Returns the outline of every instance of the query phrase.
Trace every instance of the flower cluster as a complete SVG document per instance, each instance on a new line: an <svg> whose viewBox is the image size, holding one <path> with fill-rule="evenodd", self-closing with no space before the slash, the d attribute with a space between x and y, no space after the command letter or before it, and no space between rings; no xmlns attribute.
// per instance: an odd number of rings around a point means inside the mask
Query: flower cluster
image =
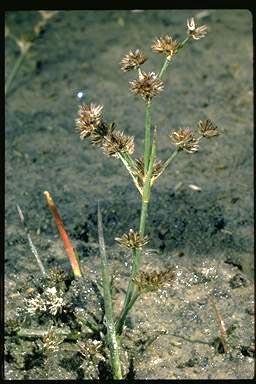
<svg viewBox="0 0 256 384"><path fill-rule="evenodd" d="M134 249L140 249L144 247L149 241L149 240L148 236L142 237L139 233L134 231L131 228L128 234L124 234L119 238L115 238L115 239L120 245L129 249L131 248Z"/></svg>
<svg viewBox="0 0 256 384"><path fill-rule="evenodd" d="M180 150L184 150L189 153L193 153L199 150L198 140L195 137L193 131L189 128L183 128L171 133L170 138L172 143L176 145L176 147Z"/></svg>
<svg viewBox="0 0 256 384"><path fill-rule="evenodd" d="M134 141L133 137L127 136L121 131L117 131L115 123L108 124L103 121L101 113L104 106L92 104L89 105L80 105L78 113L78 117L76 120L76 127L80 133L80 138L82 139L90 137L91 143L96 146L102 147L104 153L110 156L117 157L118 153L122 153L127 152L130 156L134 151Z"/></svg>
<svg viewBox="0 0 256 384"><path fill-rule="evenodd" d="M142 271L138 276L133 279L134 282L137 286L140 292L152 292L164 287L165 286L173 282L175 278L175 273L173 268L172 268L167 269L167 270L159 272L155 271L151 272L146 272Z"/></svg>
<svg viewBox="0 0 256 384"><path fill-rule="evenodd" d="M129 155L133 154L134 150L134 138L130 136L126 136L123 132L119 131L115 131L110 134L104 137L103 146L103 152L109 156L117 157L118 153L128 153Z"/></svg>
<svg viewBox="0 0 256 384"><path fill-rule="evenodd" d="M138 69L140 65L142 65L147 59L143 53L138 49L134 51L130 50L128 54L125 55L121 61L121 69L125 72L135 69Z"/></svg>
<svg viewBox="0 0 256 384"><path fill-rule="evenodd" d="M94 131L100 124L102 120L101 114L103 107L103 106L91 103L90 105L86 105L84 104L79 107L78 116L76 120L76 126L77 128L80 132L80 137L82 140L92 135Z"/></svg>
<svg viewBox="0 0 256 384"><path fill-rule="evenodd" d="M203 121L200 120L198 123L198 130L201 135L207 138L213 137L219 135L218 127L216 125L215 126L211 120L208 119Z"/></svg>
<svg viewBox="0 0 256 384"><path fill-rule="evenodd" d="M166 35L165 37L161 37L156 39L151 47L153 51L154 52L166 55L168 60L170 61L175 54L177 53L180 46L180 44L175 40L173 40L171 36Z"/></svg>
<svg viewBox="0 0 256 384"><path fill-rule="evenodd" d="M135 159L136 173L136 175L139 187L143 187L146 177L146 176L144 172L144 156L142 156L138 159ZM157 179L163 168L163 162L160 160L155 159L153 166L152 174L151 179L151 185L153 185L156 179Z"/></svg>
<svg viewBox="0 0 256 384"><path fill-rule="evenodd" d="M187 22L188 32L187 30L188 35L192 37L193 39L198 40L204 37L207 33L207 28L209 28L205 25L198 27L196 25L194 18L190 18L192 19L188 19Z"/></svg>
<svg viewBox="0 0 256 384"><path fill-rule="evenodd" d="M171 133L170 136L171 142L176 145L178 150L183 150L189 153L193 153L198 151L199 147L198 143L202 137L209 138L214 137L219 135L218 127L210 120L208 119L203 121L201 119L198 123L198 132L201 136L196 138L195 134L191 128L182 128L177 131Z"/></svg>
<svg viewBox="0 0 256 384"><path fill-rule="evenodd" d="M45 312L55 316L59 313L62 313L64 308L66 304L62 294L58 293L55 286L51 288L48 288L41 294L38 293L34 298L28 299L26 300L27 308L26 308L28 313L33 314Z"/></svg>
<svg viewBox="0 0 256 384"><path fill-rule="evenodd" d="M152 97L157 95L163 90L164 86L163 82L162 82L154 72L147 73L143 72L139 72L139 78L130 82L131 90L135 95L139 95L140 96L146 101L147 101L153 98Z"/></svg>
<svg viewBox="0 0 256 384"><path fill-rule="evenodd" d="M43 338L42 341L43 348L48 352L57 352L59 349L60 344L64 341L65 337L64 335L57 334L52 327Z"/></svg>

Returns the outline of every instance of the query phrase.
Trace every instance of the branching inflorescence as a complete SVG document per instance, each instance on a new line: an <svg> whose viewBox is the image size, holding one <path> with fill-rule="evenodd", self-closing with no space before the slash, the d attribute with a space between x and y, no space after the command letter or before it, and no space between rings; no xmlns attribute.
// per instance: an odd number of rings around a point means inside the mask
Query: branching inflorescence
<svg viewBox="0 0 256 384"><path fill-rule="evenodd" d="M171 132L169 136L171 144L175 146L174 150L166 160L157 159L157 130L152 123L152 108L153 100L156 96L160 96L165 86L163 78L166 71L173 59L189 42L203 38L207 32L207 25L197 26L195 20L192 18L187 20L187 37L180 43L168 35L154 39L151 49L155 53L164 56L164 62L159 72L146 72L141 69L147 58L140 49L130 50L121 61L121 70L125 72L134 70L138 72L138 78L130 82L130 91L136 96L141 97L145 104L145 128L144 153L138 158L132 158L135 150L134 138L117 129L114 122L108 123L102 117L103 105L92 104L80 106L76 123L76 127L82 140L88 138L92 145L100 147L106 155L117 158L123 163L141 196L141 212L137 231L130 229L128 233L116 238L120 246L132 251L132 264L130 277L122 309L119 315L115 317L114 331L111 305L108 316L111 320L108 326L110 334L108 339L113 342L112 349L115 353L112 362L113 376L120 379L120 365L116 360L118 356L115 342L122 333L128 313L141 293L154 291L168 283L172 282L175 277L174 269L170 269L160 272L154 271L150 273L140 271L143 247L149 242L149 238L145 234L151 188L178 154L184 151L190 154L196 153L199 149L200 141L204 138L211 138L219 135L218 128L209 119L199 121L195 130L189 127L181 128ZM116 372L114 367L118 367Z"/></svg>

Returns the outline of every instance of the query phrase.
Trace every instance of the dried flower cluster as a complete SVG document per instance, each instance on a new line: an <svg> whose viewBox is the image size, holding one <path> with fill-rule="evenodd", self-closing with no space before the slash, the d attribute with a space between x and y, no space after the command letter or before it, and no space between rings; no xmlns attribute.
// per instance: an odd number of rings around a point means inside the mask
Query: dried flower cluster
<svg viewBox="0 0 256 384"><path fill-rule="evenodd" d="M180 129L177 131L173 132L170 136L172 143L174 143L179 150L184 150L189 153L193 153L197 151L198 151L199 147L198 142L194 135L193 131L189 128L183 128L185 129Z"/></svg>
<svg viewBox="0 0 256 384"><path fill-rule="evenodd" d="M142 156L138 159L135 159L136 173L136 175L139 187L143 187L146 177L146 176L144 172L144 156ZM151 184L152 186L160 174L163 168L163 162L160 160L155 159L153 166L152 174L151 179Z"/></svg>
<svg viewBox="0 0 256 384"><path fill-rule="evenodd" d="M90 137L91 143L96 146L102 147L104 153L110 156L117 157L118 153L128 153L130 156L134 151L134 140L132 136L127 136L122 132L115 129L116 127L115 123L108 124L103 121L101 113L104 106L96 105L91 103L90 105L81 105L78 112L78 117L76 120L76 127L79 131L81 140L85 138Z"/></svg>
<svg viewBox="0 0 256 384"><path fill-rule="evenodd" d="M192 18L187 20L188 34L188 35L192 37L193 39L198 40L206 36L208 27L205 25L198 27L196 25L194 18Z"/></svg>
<svg viewBox="0 0 256 384"><path fill-rule="evenodd" d="M78 117L76 120L76 126L80 132L80 138L83 139L92 135L93 131L99 126L102 120L101 114L102 112L103 106L91 103L90 105L86 105L84 104L80 106L78 113Z"/></svg>
<svg viewBox="0 0 256 384"><path fill-rule="evenodd" d="M146 101L147 101L153 98L152 97L157 95L163 90L164 86L163 82L162 82L154 72L147 73L143 72L139 73L139 78L130 82L131 90L135 95L143 96L141 97Z"/></svg>
<svg viewBox="0 0 256 384"><path fill-rule="evenodd" d="M218 127L216 125L215 126L211 120L207 119L208 120L202 121L200 120L198 123L198 129L200 133L203 136L207 138L213 137L219 135Z"/></svg>
<svg viewBox="0 0 256 384"><path fill-rule="evenodd" d="M201 119L198 123L198 132L200 133L201 137L196 137L192 129L188 128L183 128L171 133L170 136L171 142L176 145L179 150L185 150L186 152L193 153L198 151L199 147L198 143L202 136L203 137L208 138L219 135L218 127L210 120L209 119L202 121Z"/></svg>
<svg viewBox="0 0 256 384"><path fill-rule="evenodd" d="M26 300L26 305L27 305L26 309L28 313L33 314L31 315L38 313L47 312L54 316L58 314L58 313L62 313L66 303L63 297L60 293L58 293L55 287L51 287L53 288L48 288L41 294L37 293L35 297Z"/></svg>
<svg viewBox="0 0 256 384"><path fill-rule="evenodd" d="M177 41L172 39L172 37L167 35L168 36L158 38L156 39L151 47L153 51L154 52L166 55L168 60L170 61L172 58L177 52L180 46L180 45Z"/></svg>
<svg viewBox="0 0 256 384"><path fill-rule="evenodd" d="M103 152L109 156L111 156L115 157L120 153L128 153L129 155L133 154L134 150L134 138L130 136L126 136L123 132L119 131L115 131L110 134L104 137L103 146L102 144L103 150Z"/></svg>
<svg viewBox="0 0 256 384"><path fill-rule="evenodd" d="M47 280L53 284L55 284L54 285L59 283L65 281L66 277L65 273L61 270L59 268L55 267L48 272L47 276Z"/></svg>
<svg viewBox="0 0 256 384"><path fill-rule="evenodd" d="M92 359L99 358L105 360L101 352L103 344L102 341L96 340L88 339L85 341L78 341L77 344L79 348L79 352L87 359L94 358Z"/></svg>
<svg viewBox="0 0 256 384"><path fill-rule="evenodd" d="M149 241L149 240L148 236L142 237L141 236L138 232L136 232L131 229L130 229L128 234L124 234L119 238L115 238L115 239L120 245L129 249L131 248L134 249L140 249L144 247Z"/></svg>
<svg viewBox="0 0 256 384"><path fill-rule="evenodd" d="M151 272L141 272L135 279L134 277L134 282L137 286L140 292L152 292L164 287L164 286L173 282L175 278L175 273L173 268L172 268L167 269L167 270L159 272L155 271Z"/></svg>
<svg viewBox="0 0 256 384"><path fill-rule="evenodd" d="M64 341L65 337L65 336L57 334L54 330L55 329L50 329L47 334L43 337L42 341L43 345L43 348L47 351L51 352L55 352L59 350L59 345Z"/></svg>
<svg viewBox="0 0 256 384"><path fill-rule="evenodd" d="M147 59L143 53L138 49L134 51L130 50L128 54L125 55L121 61L121 69L125 72L135 69L138 69L140 65L142 65Z"/></svg>

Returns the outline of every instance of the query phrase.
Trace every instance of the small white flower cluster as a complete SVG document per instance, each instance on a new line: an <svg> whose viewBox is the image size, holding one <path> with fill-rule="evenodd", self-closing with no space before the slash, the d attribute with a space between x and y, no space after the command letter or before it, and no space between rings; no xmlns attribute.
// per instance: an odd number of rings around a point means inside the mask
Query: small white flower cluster
<svg viewBox="0 0 256 384"><path fill-rule="evenodd" d="M65 304L65 301L61 294L57 292L56 286L51 288L48 288L41 294L38 293L34 298L26 300L27 310L28 313L33 314L40 312L49 312L50 314L55 316L57 313L61 313Z"/></svg>

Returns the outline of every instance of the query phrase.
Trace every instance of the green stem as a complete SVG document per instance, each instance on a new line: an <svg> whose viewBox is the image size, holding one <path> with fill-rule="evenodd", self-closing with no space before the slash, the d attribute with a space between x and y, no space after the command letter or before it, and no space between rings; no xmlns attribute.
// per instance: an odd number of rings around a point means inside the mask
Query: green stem
<svg viewBox="0 0 256 384"><path fill-rule="evenodd" d="M123 329L127 315L130 310L138 297L138 293L136 289L136 285L134 284L133 280L138 273L140 267L141 261L141 249L138 248L133 250L132 270L128 287L123 307L120 315L116 323L116 333L120 335ZM147 175L143 189L142 202L142 206L141 211L139 232L141 237L144 237L146 221L147 217L148 206L150 198L151 184L151 180L153 168L154 161L156 156L157 134L155 128L154 136Z"/></svg>
<svg viewBox="0 0 256 384"><path fill-rule="evenodd" d="M136 275L138 270L139 265L138 264L139 259L137 255L135 254L140 250L136 249L133 249L133 258L132 269L130 278L126 294L125 299L122 310L117 321L116 322L116 333L120 335L122 332L125 321L127 316L130 309L130 302L132 297L134 293L134 286L133 279Z"/></svg>
<svg viewBox="0 0 256 384"><path fill-rule="evenodd" d="M161 79L163 75L167 69L168 65L169 67L170 60L169 60L166 58L163 65L161 69L158 77Z"/></svg>
<svg viewBox="0 0 256 384"><path fill-rule="evenodd" d="M133 170L130 164L131 164L126 157L124 153L119 152L117 155L118 157L122 162L128 171L134 182L134 183L138 190L139 189L138 187L138 183L136 177L134 175ZM139 191L141 192L140 189Z"/></svg>
<svg viewBox="0 0 256 384"><path fill-rule="evenodd" d="M16 62L10 74L7 79L5 87L5 96L6 96L9 90L11 84L15 76L23 61L26 55L27 51L23 52L21 52L20 55L16 61Z"/></svg>
<svg viewBox="0 0 256 384"><path fill-rule="evenodd" d="M104 298L104 304L106 321L107 335L108 344L110 352L111 360L111 364L113 372L113 379L122 379L122 375L121 366L119 358L119 349L118 345L113 317L113 313L109 273L106 254L105 245L103 234L103 229L102 218L99 205L98 203L98 223L99 243L101 259L101 271L103 284Z"/></svg>
<svg viewBox="0 0 256 384"><path fill-rule="evenodd" d="M144 174L146 175L148 168L149 159L150 153L150 146L151 126L151 99L148 99L147 102L146 106L145 125L145 133L144 152Z"/></svg>

